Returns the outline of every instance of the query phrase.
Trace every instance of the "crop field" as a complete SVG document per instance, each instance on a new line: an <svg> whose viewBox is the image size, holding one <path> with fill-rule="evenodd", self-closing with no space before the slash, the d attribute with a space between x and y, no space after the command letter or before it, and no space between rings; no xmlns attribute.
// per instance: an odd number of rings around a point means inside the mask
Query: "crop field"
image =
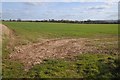
<svg viewBox="0 0 120 80"><path fill-rule="evenodd" d="M44 38L74 38L85 37L89 37L103 35L117 35L118 31L117 32L118 28L118 25L116 24L99 24L101 25L97 24L73 24L67 23L69 24L61 23L41 23L37 22L39 23L35 22L5 22L4 24L8 26L10 27L8 28L14 29L18 35L20 35L22 37L28 38L28 39L32 37L35 38L41 37Z"/></svg>
<svg viewBox="0 0 120 80"><path fill-rule="evenodd" d="M3 22L3 30L4 28L3 37L3 61L2 65L3 67L3 71L2 73L4 78L15 78L13 77L20 78L59 78L84 78L88 79L92 78L94 80L98 79L102 80L105 78L108 80L120 77L120 73L116 70L119 70L120 66L119 64L120 62L118 59L118 24L81 24L63 23L59 23L39 22Z"/></svg>

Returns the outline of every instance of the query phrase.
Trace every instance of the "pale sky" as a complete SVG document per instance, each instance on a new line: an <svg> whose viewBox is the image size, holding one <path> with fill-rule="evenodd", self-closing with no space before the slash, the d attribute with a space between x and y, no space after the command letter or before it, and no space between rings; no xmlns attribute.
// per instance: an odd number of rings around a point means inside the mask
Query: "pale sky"
<svg viewBox="0 0 120 80"><path fill-rule="evenodd" d="M84 0L83 2L73 2L69 0L69 2L63 2L65 1L61 2L2 2L2 18L5 19L19 19L17 18L26 19L38 20L45 19L60 19L77 20L85 20L89 19L98 20L106 20L110 19L114 20L118 19L118 2L115 1L111 2L106 1L96 2L98 1L92 2L88 2Z"/></svg>

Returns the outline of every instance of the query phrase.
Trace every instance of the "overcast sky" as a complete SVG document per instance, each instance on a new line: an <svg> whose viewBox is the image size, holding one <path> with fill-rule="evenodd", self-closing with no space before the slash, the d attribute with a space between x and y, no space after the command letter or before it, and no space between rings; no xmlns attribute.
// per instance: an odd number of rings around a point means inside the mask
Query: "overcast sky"
<svg viewBox="0 0 120 80"><path fill-rule="evenodd" d="M118 3L116 2L89 2L86 1L82 2L2 2L2 18L5 19L19 19L17 18L25 19L34 19L32 20L39 19L37 20L42 19L61 19L78 20L85 20L89 19L98 20L103 20L114 19L112 20L118 19Z"/></svg>

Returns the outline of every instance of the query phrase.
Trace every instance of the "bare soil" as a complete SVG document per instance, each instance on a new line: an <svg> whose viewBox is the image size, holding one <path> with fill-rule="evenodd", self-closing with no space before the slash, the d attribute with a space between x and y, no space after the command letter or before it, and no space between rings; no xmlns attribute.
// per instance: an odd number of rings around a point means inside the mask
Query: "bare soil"
<svg viewBox="0 0 120 80"><path fill-rule="evenodd" d="M0 29L1 27L0 31L1 29L2 33L8 36L9 36L11 32L10 29L7 29L9 28L4 25L0 24Z"/></svg>
<svg viewBox="0 0 120 80"><path fill-rule="evenodd" d="M2 33L1 39L5 40L3 39L8 39L9 41L8 46L7 44L7 48L12 49L12 48L14 45L16 38L15 39L15 34L14 30L9 29L8 27L2 24L0 24L2 32Z"/></svg>
<svg viewBox="0 0 120 80"><path fill-rule="evenodd" d="M79 39L53 39L49 40L51 39L46 40L46 39L39 43L27 44L29 45L16 46L13 53L9 55L12 60L17 60L21 61L24 65L26 70L30 69L33 66L37 64L40 64L44 59L55 58L64 58L76 56L76 55L84 53L105 53L103 54L117 53L117 47L114 47L114 50L113 47L109 49L110 48L106 48L110 45L115 46L116 43L117 45L117 42L101 43L103 44L99 43L98 45L92 42L94 42L97 40L95 39L90 40L86 38L81 38ZM98 38L97 41L100 41Z"/></svg>

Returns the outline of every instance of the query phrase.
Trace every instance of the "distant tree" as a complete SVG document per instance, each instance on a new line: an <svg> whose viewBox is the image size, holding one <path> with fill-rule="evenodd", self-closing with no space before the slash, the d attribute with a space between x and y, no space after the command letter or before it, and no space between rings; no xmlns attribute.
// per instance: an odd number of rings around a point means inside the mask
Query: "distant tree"
<svg viewBox="0 0 120 80"><path fill-rule="evenodd" d="M8 21L13 21L11 19Z"/></svg>
<svg viewBox="0 0 120 80"><path fill-rule="evenodd" d="M21 19L19 18L16 20L19 22L21 22Z"/></svg>

